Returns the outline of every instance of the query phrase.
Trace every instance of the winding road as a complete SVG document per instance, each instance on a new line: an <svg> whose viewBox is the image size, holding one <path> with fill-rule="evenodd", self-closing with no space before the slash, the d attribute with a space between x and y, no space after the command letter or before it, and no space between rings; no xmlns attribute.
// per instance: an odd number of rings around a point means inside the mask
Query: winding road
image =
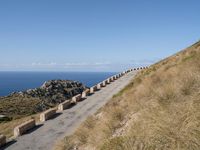
<svg viewBox="0 0 200 150"><path fill-rule="evenodd" d="M108 102L112 97L112 96L116 94L128 84L133 78L137 71L133 71L127 74L103 88L99 91L95 92L95 94L88 96L85 100L78 103L74 107L65 110L59 115L53 119L49 120L42 124L39 124L39 127L33 131L22 136L17 138L16 141L5 148L7 150L49 150L53 149L55 142L62 139L66 136L72 134L79 125L89 116L93 114L100 108Z"/></svg>

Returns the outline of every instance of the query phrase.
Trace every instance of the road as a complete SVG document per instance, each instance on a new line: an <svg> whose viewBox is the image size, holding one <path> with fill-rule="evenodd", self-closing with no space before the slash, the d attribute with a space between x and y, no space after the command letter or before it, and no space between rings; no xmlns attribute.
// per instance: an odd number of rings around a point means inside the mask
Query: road
<svg viewBox="0 0 200 150"><path fill-rule="evenodd" d="M78 103L73 107L64 111L58 116L51 120L46 121L44 124L40 124L40 127L29 133L17 138L15 143L11 144L4 149L8 150L49 150L53 149L54 145L57 141L62 139L66 136L72 134L79 125L89 116L93 114L100 108L104 105L116 94L128 84L133 78L136 73L135 71L129 73L115 81L103 88L99 91L95 92L95 94L88 96L85 100Z"/></svg>

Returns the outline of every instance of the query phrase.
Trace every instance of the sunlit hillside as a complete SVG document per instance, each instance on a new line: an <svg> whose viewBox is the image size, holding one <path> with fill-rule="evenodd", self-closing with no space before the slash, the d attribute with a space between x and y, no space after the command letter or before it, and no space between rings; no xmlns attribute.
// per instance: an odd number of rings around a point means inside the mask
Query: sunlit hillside
<svg viewBox="0 0 200 150"><path fill-rule="evenodd" d="M196 150L200 149L200 42L197 43L186 49L172 56L153 65L149 69L139 72L137 75L129 85L119 93L113 97L111 101L94 115L88 118L76 131L72 136L67 137L61 142L57 143L56 149L62 149L69 150L75 148L87 150L91 150L95 149L102 150L133 150L138 149L159 150L163 149L168 150L189 150L191 149Z"/></svg>

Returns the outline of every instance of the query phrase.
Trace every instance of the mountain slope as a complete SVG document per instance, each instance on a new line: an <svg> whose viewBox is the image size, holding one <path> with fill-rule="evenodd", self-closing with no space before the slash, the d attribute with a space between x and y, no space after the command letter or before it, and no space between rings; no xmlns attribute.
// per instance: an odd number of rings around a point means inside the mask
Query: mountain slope
<svg viewBox="0 0 200 150"><path fill-rule="evenodd" d="M152 149L152 150L157 149L181 149L185 150L192 149L200 149L200 42L198 42L188 48L180 52L153 65L149 69L139 72L137 75L129 85L119 93L113 97L113 99L95 114L86 120L72 136L67 137L61 142L57 144L56 148L59 149L67 149L66 150L74 148L89 150L97 149L106 150Z"/></svg>

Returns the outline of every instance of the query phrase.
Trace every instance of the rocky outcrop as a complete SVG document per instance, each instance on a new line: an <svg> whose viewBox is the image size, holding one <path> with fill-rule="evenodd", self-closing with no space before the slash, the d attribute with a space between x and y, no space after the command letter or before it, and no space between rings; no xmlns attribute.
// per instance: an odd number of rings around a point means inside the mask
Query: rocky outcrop
<svg viewBox="0 0 200 150"><path fill-rule="evenodd" d="M16 117L24 116L32 114L39 112L41 112L55 106L60 103L64 102L65 100L69 99L78 94L82 93L86 88L82 83L76 81L64 80L49 80L51 81L46 81L41 87L34 89L30 89L26 91L20 92L15 92L10 95L6 97L1 97L0 100L0 113L1 115L5 115L9 117L13 117L18 116Z"/></svg>
<svg viewBox="0 0 200 150"><path fill-rule="evenodd" d="M80 94L86 87L81 83L76 81L64 80L49 80L51 81L46 81L40 88L32 89L30 89L26 91L17 93L13 93L12 95L16 95L17 94L21 96L36 97L44 99L48 99L48 102L51 103L59 103L74 96L75 95Z"/></svg>

